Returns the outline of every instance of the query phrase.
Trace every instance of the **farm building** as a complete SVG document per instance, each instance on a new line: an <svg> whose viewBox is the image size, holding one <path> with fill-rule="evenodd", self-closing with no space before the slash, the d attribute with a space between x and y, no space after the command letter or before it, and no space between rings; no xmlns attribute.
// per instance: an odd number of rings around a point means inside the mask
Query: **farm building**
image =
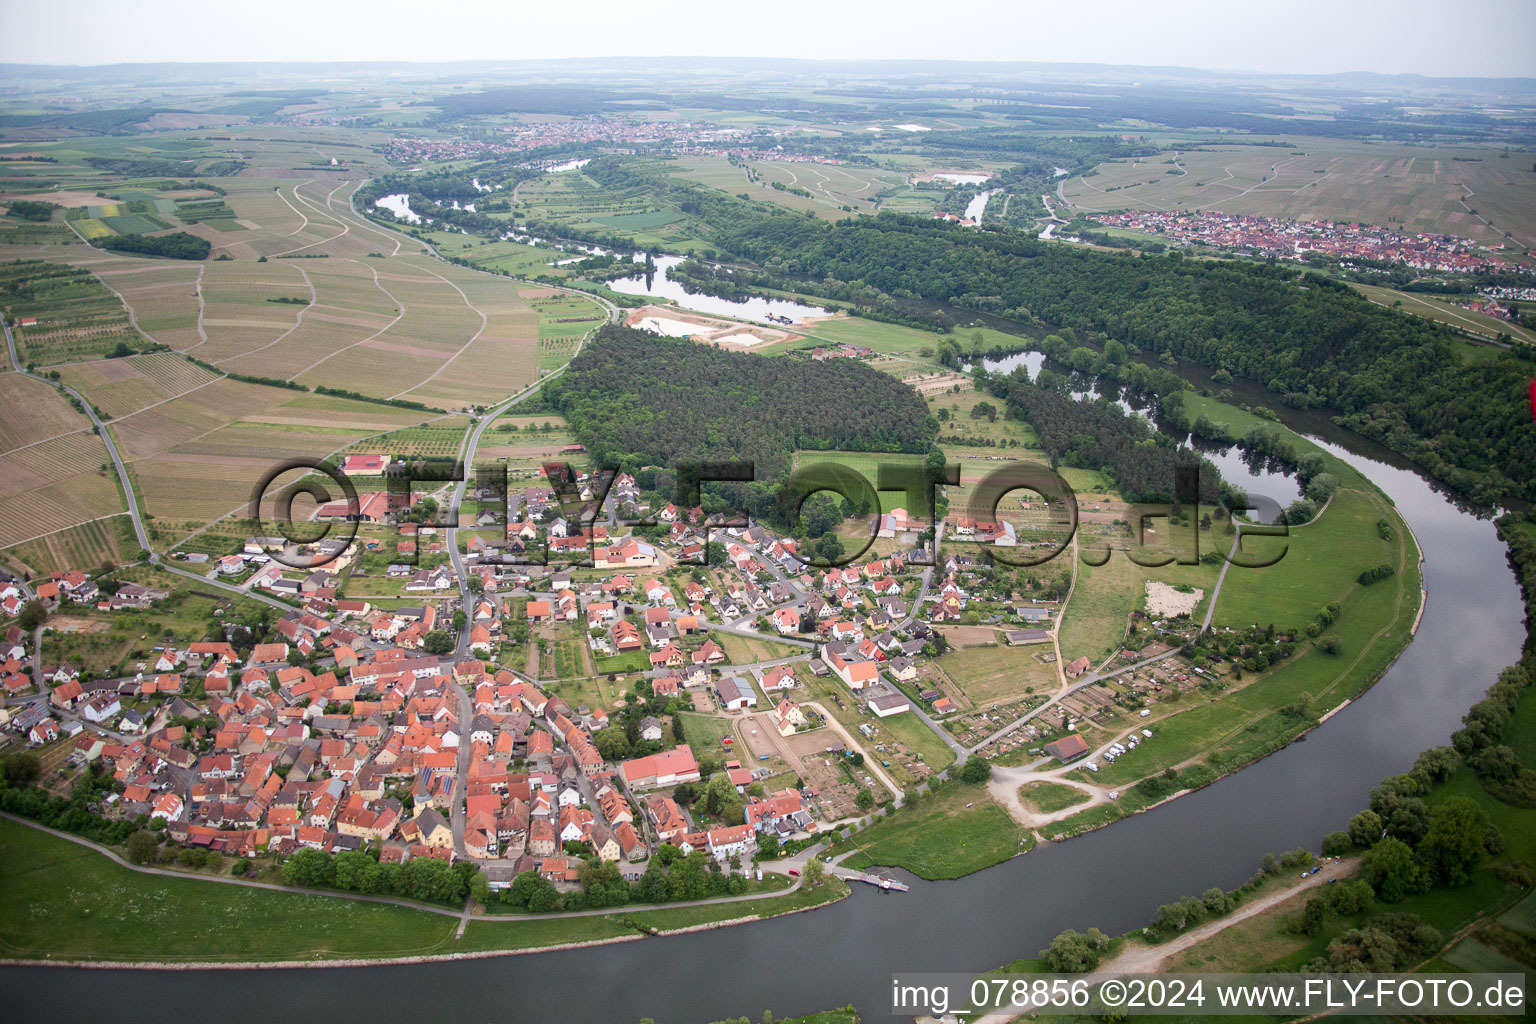
<svg viewBox="0 0 1536 1024"><path fill-rule="evenodd" d="M1084 755L1088 752L1088 745L1080 734L1073 733L1046 745L1044 749L1050 755L1063 763L1071 761Z"/></svg>

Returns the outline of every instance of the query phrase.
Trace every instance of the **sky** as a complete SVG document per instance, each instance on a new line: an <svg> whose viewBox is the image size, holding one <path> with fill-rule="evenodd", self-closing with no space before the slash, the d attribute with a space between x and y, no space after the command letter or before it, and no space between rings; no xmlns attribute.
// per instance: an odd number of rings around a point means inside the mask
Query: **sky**
<svg viewBox="0 0 1536 1024"><path fill-rule="evenodd" d="M258 3L187 4L184 0L67 0L51 3L0 0L0 62L79 64L175 61L309 61L501 59L612 56L741 56L834 59L966 59L1158 65L1280 73L1382 72L1433 76L1536 77L1536 0L1147 0L1094 0L1090 3L1032 0L969 0L951 5L929 0L777 0L768 4L718 0L581 0L573 4L522 0L368 0L262 0Z"/></svg>

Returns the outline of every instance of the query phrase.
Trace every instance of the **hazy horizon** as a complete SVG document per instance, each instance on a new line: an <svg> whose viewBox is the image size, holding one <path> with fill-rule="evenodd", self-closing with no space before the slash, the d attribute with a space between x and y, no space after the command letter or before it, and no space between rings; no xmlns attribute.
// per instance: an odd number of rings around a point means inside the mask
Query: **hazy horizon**
<svg viewBox="0 0 1536 1024"><path fill-rule="evenodd" d="M1536 5L1523 0L1465 0L1453 8L1435 0L1297 0L1283 10L1243 9L1213 0L1194 0L1155 7L1115 0L1099 6L1086 26L1074 10L1001 0L978 0L942 17L927 3L891 0L876 13L799 0L786 0L766 15L696 0L666 0L641 9L613 0L593 0L575 12L560 8L520 9L473 0L442 0L428 9L399 0L381 0L365 9L287 0L268 0L259 23L252 23L247 11L195 10L163 0L142 0L131 13L133 33L123 32L123 7L100 0L83 0L65 7L11 5L3 16L0 63L81 66L167 63L341 63L696 58L700 59L917 60L1169 67L1219 73L1329 75L1364 73L1493 78L1536 77L1528 43L1536 34ZM762 43L764 53L743 52L749 41ZM1456 32L1437 30L1452 15Z"/></svg>

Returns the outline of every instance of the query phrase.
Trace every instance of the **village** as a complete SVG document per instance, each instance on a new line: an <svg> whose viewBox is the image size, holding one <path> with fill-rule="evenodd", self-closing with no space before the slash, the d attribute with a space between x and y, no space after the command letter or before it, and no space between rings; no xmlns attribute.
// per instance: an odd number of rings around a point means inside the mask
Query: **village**
<svg viewBox="0 0 1536 1024"><path fill-rule="evenodd" d="M451 496L372 491L315 509L314 520L356 524L356 541L247 537L237 553L180 558L208 579L288 608L254 644L230 624L223 639L157 647L128 674L101 675L65 662L46 665L20 626L11 626L0 649L7 726L17 739L43 751L61 792L78 772L110 773L116 784L97 810L109 817L143 823L171 842L245 858L374 850L382 864L427 857L476 865L495 893L530 871L560 890L578 890L584 863L612 864L634 881L664 847L706 853L727 872L803 848L941 772L966 748L939 720L976 711L960 689L935 685L930 659L949 647L934 626L978 621L982 606L1012 644L1038 641L1055 613L1050 602L980 602L991 572L983 548L1016 543L1012 524L953 520L960 553L923 565L925 521L898 508L873 522L880 556L830 571L807 567L793 539L666 502L623 472L603 481L563 464L500 483L477 481L451 527L420 514ZM49 613L145 611L168 599L169 589L71 572L37 584L0 583L0 610L11 616L33 602ZM387 456L357 456L342 467L358 480L378 480L392 463ZM389 588L388 596L347 596L361 582ZM1035 745L1060 729L1030 730ZM1081 676L1087 659L1062 669Z"/></svg>
<svg viewBox="0 0 1536 1024"><path fill-rule="evenodd" d="M1410 232L1351 222L1286 220L1253 215L1230 214L1207 210L1196 212L1137 211L1092 215L1095 221L1105 226L1159 235L1179 244L1200 245L1290 260L1304 260L1315 254L1346 263L1357 260L1402 265L1426 272L1470 273L1489 270L1509 270L1528 265L1517 261L1518 249L1505 254L1489 253L1469 239L1431 232Z"/></svg>

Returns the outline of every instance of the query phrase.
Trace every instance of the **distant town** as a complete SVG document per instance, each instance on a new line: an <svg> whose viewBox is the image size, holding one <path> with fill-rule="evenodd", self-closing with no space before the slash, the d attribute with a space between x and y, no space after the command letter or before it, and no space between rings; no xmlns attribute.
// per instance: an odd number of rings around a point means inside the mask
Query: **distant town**
<svg viewBox="0 0 1536 1024"><path fill-rule="evenodd" d="M1469 239L1444 234L1402 231L1351 222L1285 220L1260 216L1219 213L1214 211L1188 212L1137 211L1094 215L1092 219L1105 226L1160 235L1178 244L1210 246L1221 250L1303 261L1314 254L1344 263L1364 261L1402 265L1426 272L1470 273L1493 270L1530 269L1529 264L1517 261L1520 251L1488 252Z"/></svg>

